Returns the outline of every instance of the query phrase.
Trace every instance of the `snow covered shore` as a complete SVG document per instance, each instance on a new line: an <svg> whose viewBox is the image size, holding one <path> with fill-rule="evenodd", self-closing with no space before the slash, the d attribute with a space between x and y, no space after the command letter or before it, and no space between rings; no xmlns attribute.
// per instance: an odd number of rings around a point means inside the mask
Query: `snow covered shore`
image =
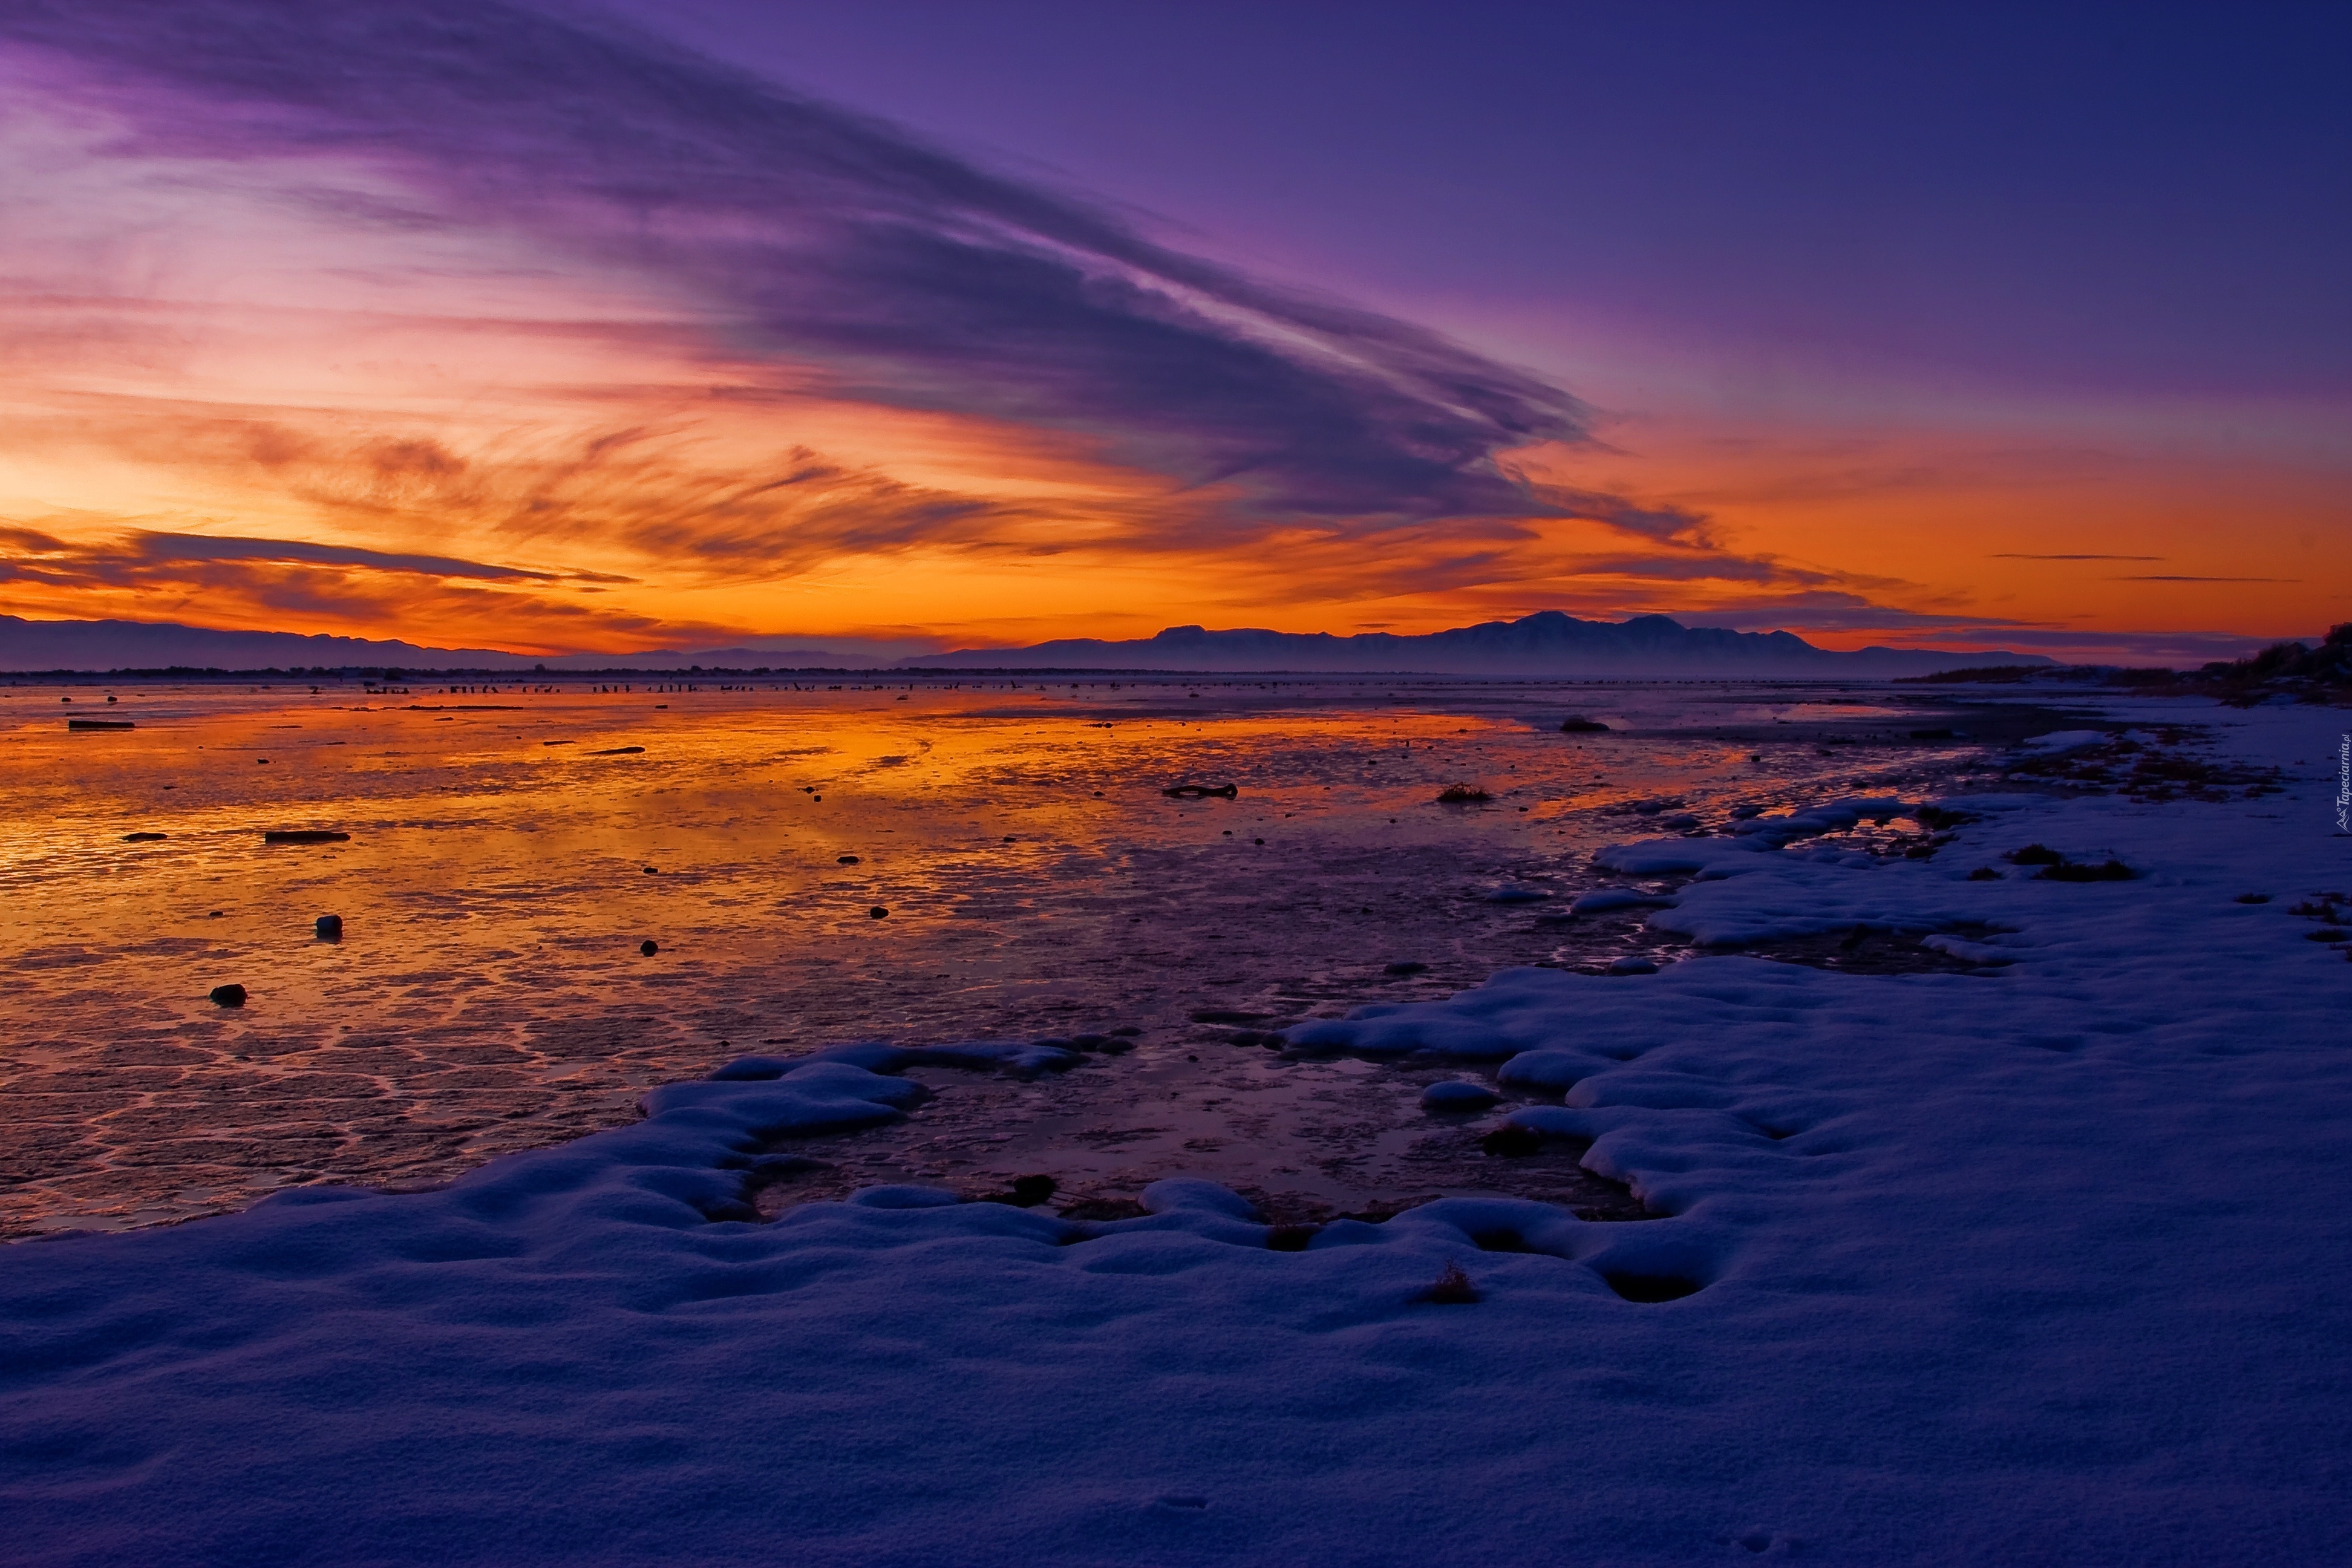
<svg viewBox="0 0 2352 1568"><path fill-rule="evenodd" d="M20 1245L0 1254L0 1510L10 1563L793 1564L1697 1563L1789 1556L1826 1563L2311 1563L2352 1560L2352 972L2298 902L2352 889L2352 839L2332 837L2336 711L2175 708L2245 760L2288 763L2288 794L2228 805L1998 797L1933 861L1883 860L1720 837L1621 847L1609 864L1697 874L1654 921L1705 942L1878 926L1939 931L1979 972L1865 977L1722 954L1620 978L1519 969L1446 1002L1380 1009L1293 1033L1305 1046L1454 1054L1565 1097L1511 1115L1536 1131L1594 1140L1587 1160L1669 1217L1590 1224L1531 1203L1451 1200L1278 1251L1235 1196L1202 1183L1161 1183L1148 1218L1093 1226L906 1187L795 1209L766 1226L735 1219L747 1170L803 1130L890 1118L910 1086L842 1059L656 1091L644 1123L489 1165L441 1193L399 1196L305 1188L239 1215L153 1232ZM2134 868L2132 880L1968 879L2029 842ZM1470 1276L1476 1302L1423 1299L1450 1261Z"/></svg>

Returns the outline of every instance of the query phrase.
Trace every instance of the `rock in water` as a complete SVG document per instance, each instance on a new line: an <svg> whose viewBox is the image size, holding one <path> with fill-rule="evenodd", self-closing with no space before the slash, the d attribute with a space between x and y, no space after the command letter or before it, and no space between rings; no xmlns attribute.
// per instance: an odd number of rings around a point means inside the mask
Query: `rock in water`
<svg viewBox="0 0 2352 1568"><path fill-rule="evenodd" d="M348 841L352 835L342 831L311 829L308 830L271 830L265 832L265 842L270 844L313 844Z"/></svg>
<svg viewBox="0 0 2352 1568"><path fill-rule="evenodd" d="M343 921L339 914L324 914L318 917L313 924L317 940L330 942L340 942L343 933Z"/></svg>
<svg viewBox="0 0 2352 1568"><path fill-rule="evenodd" d="M240 984L226 984L214 987L209 994L209 999L217 1005L230 1008L242 1007L247 999L247 990Z"/></svg>
<svg viewBox="0 0 2352 1568"><path fill-rule="evenodd" d="M644 940L640 945L640 953L650 958L658 952L658 944L651 940Z"/></svg>

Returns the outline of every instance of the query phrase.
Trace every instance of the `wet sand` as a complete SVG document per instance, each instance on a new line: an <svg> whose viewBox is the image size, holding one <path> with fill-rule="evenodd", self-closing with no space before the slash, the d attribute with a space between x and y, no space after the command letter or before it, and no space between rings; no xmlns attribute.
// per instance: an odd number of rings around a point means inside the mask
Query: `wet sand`
<svg viewBox="0 0 2352 1568"><path fill-rule="evenodd" d="M1969 728L1939 694L1881 686L1511 683L1424 679L890 681L800 678L600 692L590 683L364 693L349 685L19 684L0 692L0 928L13 962L0 1016L0 1235L161 1223L238 1206L287 1184L435 1184L497 1155L633 1119L638 1092L751 1052L785 1055L866 1038L908 1044L1135 1032L1066 1075L1030 1080L921 1068L936 1097L901 1125L803 1149L818 1165L763 1194L763 1206L905 1178L985 1191L1024 1173L1053 1173L1061 1200L1112 1200L1160 1175L1206 1173L1299 1215L1374 1209L1449 1191L1517 1191L1601 1213L1621 1201L1560 1151L1506 1161L1479 1151L1476 1118L1424 1116L1416 1100L1433 1068L1285 1058L1249 1036L1374 1000L1448 994L1516 963L1591 966L1664 945L1633 913L1562 919L1597 847L1688 814L1718 825L1730 807L1947 784L1976 756L1974 736L1914 741L1917 727ZM346 841L268 844L270 829L348 832ZM1235 798L1170 799L1184 783L1236 785ZM1489 791L1486 804L1436 805L1450 783ZM1561 734L1570 713L1610 721L1611 734ZM68 731L70 717L133 721L132 731ZM206 999L222 984L247 988L242 1008ZM313 934L320 914L343 919L340 942ZM1555 898L1491 902L1506 883Z"/></svg>

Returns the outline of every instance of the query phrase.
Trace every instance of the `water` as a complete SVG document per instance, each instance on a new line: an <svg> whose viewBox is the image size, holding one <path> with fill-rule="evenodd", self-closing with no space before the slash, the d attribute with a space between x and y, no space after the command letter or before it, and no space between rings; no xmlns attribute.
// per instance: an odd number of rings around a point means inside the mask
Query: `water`
<svg viewBox="0 0 2352 1568"><path fill-rule="evenodd" d="M238 1206L289 1183L433 1185L494 1156L631 1120L639 1092L750 1052L785 1054L864 1038L915 1043L1132 1031L1133 1048L1036 1081L924 1069L937 1097L901 1126L808 1144L818 1168L761 1196L765 1208L896 1178L987 1190L1024 1173L1054 1174L1066 1201L1112 1203L1179 1171L1227 1180L1286 1215L1378 1209L1451 1191L1508 1190L1618 1214L1628 1201L1559 1156L1501 1163L1478 1152L1479 1119L1424 1117L1416 1105L1428 1067L1286 1059L1235 1035L1377 1000L1448 994L1514 963L1590 966L1663 944L1634 915L1561 920L1565 901L1506 906L1483 896L1507 881L1571 893L1596 881L1590 852L1684 811L1717 825L1731 806L1917 785L1967 762L1969 745L1910 741L1914 698L1887 686L1577 685L1420 679L817 682L777 678L738 688L424 687L21 684L0 689L0 928L13 963L0 1016L0 1235L153 1224ZM345 843L268 845L278 828L334 828ZM1169 799L1165 786L1235 784L1237 798ZM132 720L130 731L68 732L68 716ZM1621 733L1561 734L1568 713L1609 720ZM1452 783L1488 790L1484 805L1436 805ZM248 988L241 1009L206 999L223 983ZM340 942L314 937L323 913L343 918Z"/></svg>

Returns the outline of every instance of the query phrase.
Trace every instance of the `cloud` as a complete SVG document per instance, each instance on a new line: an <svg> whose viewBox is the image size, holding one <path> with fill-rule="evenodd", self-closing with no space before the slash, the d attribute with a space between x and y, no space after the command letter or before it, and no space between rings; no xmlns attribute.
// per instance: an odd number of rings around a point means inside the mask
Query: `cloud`
<svg viewBox="0 0 2352 1568"><path fill-rule="evenodd" d="M2090 561L2151 562L2164 560L2163 556L2090 553L2057 553L2052 554L2016 552L2000 552L1987 557L1990 559L2050 561Z"/></svg>
<svg viewBox="0 0 2352 1568"><path fill-rule="evenodd" d="M2272 584L2293 584L2302 580L2268 577L2215 576L2169 574L2150 574L2110 577L2107 581L2157 583Z"/></svg>
<svg viewBox="0 0 2352 1568"><path fill-rule="evenodd" d="M129 530L95 541L70 541L42 530L0 525L0 599L12 610L70 616L174 616L199 624L278 629L406 628L419 631L492 628L519 651L562 651L583 647L638 647L727 635L725 626L680 623L564 594L602 594L604 584L626 581L594 574L543 572L430 555L401 554L303 542Z"/></svg>
<svg viewBox="0 0 2352 1568"><path fill-rule="evenodd" d="M1621 496L1554 485L1535 486L1535 494L1555 515L1598 521L1627 532L1659 542L1710 548L1715 542L1707 515L1667 504L1642 504Z"/></svg>
<svg viewBox="0 0 2352 1568"><path fill-rule="evenodd" d="M653 281L739 353L781 355L820 369L837 395L1019 422L1087 436L1113 460L1240 498L1235 527L1274 517L1344 519L1359 529L1401 520L1507 517L1548 510L1496 457L1528 443L1583 439L1587 411L1568 393L1408 323L1300 291L1278 289L1162 246L1095 205L983 170L877 121L808 99L613 25L581 23L484 0L387 0L362 6L299 0L28 0L0 12L0 36L71 61L41 79L135 126L129 150L215 161L308 159L319 168L301 187L314 210L352 224L518 233L553 253ZM1659 537L1685 537L1691 522L1599 497L1581 504ZM335 176L356 167L396 179L399 199Z"/></svg>
<svg viewBox="0 0 2352 1568"><path fill-rule="evenodd" d="M71 542L50 534L22 527L0 527L0 576L60 581L129 582L143 573L170 572L187 563L248 562L349 566L445 578L520 583L554 583L562 581L625 582L629 579L599 574L536 571L431 555L404 554L297 541L213 536L140 530L127 531L110 543Z"/></svg>

